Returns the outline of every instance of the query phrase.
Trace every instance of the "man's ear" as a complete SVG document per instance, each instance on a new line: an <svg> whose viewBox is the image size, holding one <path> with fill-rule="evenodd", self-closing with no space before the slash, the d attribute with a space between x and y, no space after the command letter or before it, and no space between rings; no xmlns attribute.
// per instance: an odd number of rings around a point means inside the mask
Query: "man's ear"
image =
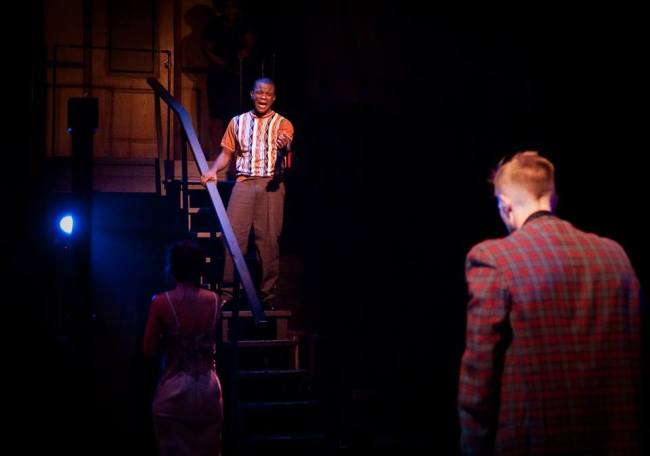
<svg viewBox="0 0 650 456"><path fill-rule="evenodd" d="M504 215L506 215L512 211L512 202L509 197L503 194L499 194L498 196L497 194L498 205L499 211Z"/></svg>
<svg viewBox="0 0 650 456"><path fill-rule="evenodd" d="M254 93L252 90L250 93L251 100L254 100Z"/></svg>

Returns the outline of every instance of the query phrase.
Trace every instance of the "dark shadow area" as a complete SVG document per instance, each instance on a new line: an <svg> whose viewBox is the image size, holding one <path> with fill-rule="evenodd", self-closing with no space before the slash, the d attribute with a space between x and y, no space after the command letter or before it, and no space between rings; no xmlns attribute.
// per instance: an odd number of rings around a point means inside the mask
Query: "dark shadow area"
<svg viewBox="0 0 650 456"><path fill-rule="evenodd" d="M296 111L296 178L301 183L295 215L286 222L305 249L305 275L313 279L314 300L308 301L323 342L326 383L335 387L339 432L349 448L398 449L454 454L457 450L458 428L455 405L459 362L463 347L466 297L463 258L471 246L484 238L505 236L487 178L500 157L521 149L538 149L556 163L560 200L558 213L579 228L618 240L629 254L644 286L648 288L648 223L640 216L647 191L642 166L646 117L637 110L649 100L640 54L644 33L635 16L622 11L591 10L592 21L582 20L582 13L567 11L478 11L462 13L441 10L425 13L414 7L373 2L337 3L276 12L272 25L278 45L286 51L277 107Z"/></svg>
<svg viewBox="0 0 650 456"><path fill-rule="evenodd" d="M43 416L51 424L43 431L45 439L55 447L73 454L116 454L127 443L141 454L149 454L153 447L150 413L150 403L158 372L156 363L146 362L142 355L142 337L149 304L154 292L170 288L169 278L164 274L165 249L171 242L184 236L180 210L155 194L95 193L92 200L91 295L91 303L79 298L82 288L76 266L78 245L73 235L67 237L58 230L57 222L76 202L72 194L51 195L41 206L39 269L42 275L34 290L34 295L41 295L40 306L33 309L40 317L33 341L39 344L39 369L49 373L38 390L38 398L44 409ZM76 223L83 223L82 217L77 217Z"/></svg>

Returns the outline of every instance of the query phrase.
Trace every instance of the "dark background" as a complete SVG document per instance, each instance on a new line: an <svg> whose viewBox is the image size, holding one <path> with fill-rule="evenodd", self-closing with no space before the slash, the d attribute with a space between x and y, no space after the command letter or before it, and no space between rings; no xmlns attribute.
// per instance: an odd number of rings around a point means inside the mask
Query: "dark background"
<svg viewBox="0 0 650 456"><path fill-rule="evenodd" d="M487 178L501 156L523 149L536 149L556 163L560 215L579 228L613 238L625 247L646 290L650 279L647 208L648 176L646 169L648 117L647 29L638 10L589 6L578 11L546 7L529 10L467 7L465 11L452 11L433 5L426 8L405 2L343 1L311 1L289 6L288 2L248 6L268 46L278 50L279 61L277 110L292 120L296 128L296 167L288 192L284 247L303 256L306 302L306 325L321 335L320 362L340 437L352 447L405 449L454 454L459 433L455 405L458 366L463 347L466 294L463 272L465 254L475 242L504 235ZM37 285L52 275L53 259L44 254L50 245L43 231L44 190L38 186L41 148L38 135L39 103L30 103L27 115L15 113L18 126L27 126L26 134L4 134L5 153L10 159L7 186L21 192L5 191L8 213L24 223L24 228L8 228L2 246L7 265L5 290L8 364L17 372L22 393L15 396L19 428L32 432L42 425L33 419L47 407L46 420L75 435L79 421L93 428L93 409L67 414L64 402L83 403L88 399L72 391L52 409L50 380L74 368L45 355L49 293ZM24 107L38 85L39 15L31 15L32 40L24 67L32 76L11 106ZM147 236L136 227L133 236Z"/></svg>
<svg viewBox="0 0 650 456"><path fill-rule="evenodd" d="M326 354L343 391L360 392L372 408L373 435L404 448L429 448L452 454L457 437L455 401L458 364L463 348L465 303L464 256L474 242L504 234L487 177L503 155L526 149L538 150L556 164L560 215L579 228L616 239L624 246L647 289L648 269L647 173L645 166L648 92L643 46L648 36L634 11L592 7L578 11L564 9L451 11L433 7L431 13L401 2L330 2L298 12L289 9L269 23L281 48L289 54L281 68L278 104L297 124L296 148L302 155L303 186L292 231L307 245L321 245L310 275L320 277L316 322L328 344Z"/></svg>

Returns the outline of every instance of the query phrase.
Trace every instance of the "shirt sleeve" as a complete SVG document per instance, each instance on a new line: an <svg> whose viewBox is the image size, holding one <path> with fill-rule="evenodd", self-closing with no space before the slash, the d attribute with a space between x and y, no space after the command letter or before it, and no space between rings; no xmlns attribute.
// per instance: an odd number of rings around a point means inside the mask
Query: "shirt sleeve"
<svg viewBox="0 0 650 456"><path fill-rule="evenodd" d="M221 142L221 147L225 148L231 151L235 151L237 144L237 140L235 132L234 119L231 119L223 136Z"/></svg>
<svg viewBox="0 0 650 456"><path fill-rule="evenodd" d="M294 135L294 128L292 124L289 120L285 118L281 123L279 128L279 132L286 133L293 141Z"/></svg>

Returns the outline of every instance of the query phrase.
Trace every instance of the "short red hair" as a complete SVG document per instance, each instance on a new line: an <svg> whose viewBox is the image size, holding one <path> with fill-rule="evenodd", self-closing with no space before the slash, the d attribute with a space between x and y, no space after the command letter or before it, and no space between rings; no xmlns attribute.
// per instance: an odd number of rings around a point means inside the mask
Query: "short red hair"
<svg viewBox="0 0 650 456"><path fill-rule="evenodd" d="M547 195L553 195L555 191L554 174L554 165L547 159L541 156L535 151L523 151L516 154L510 159L501 161L492 175L491 180L496 192L500 192L503 187L510 184L522 187L537 198Z"/></svg>

